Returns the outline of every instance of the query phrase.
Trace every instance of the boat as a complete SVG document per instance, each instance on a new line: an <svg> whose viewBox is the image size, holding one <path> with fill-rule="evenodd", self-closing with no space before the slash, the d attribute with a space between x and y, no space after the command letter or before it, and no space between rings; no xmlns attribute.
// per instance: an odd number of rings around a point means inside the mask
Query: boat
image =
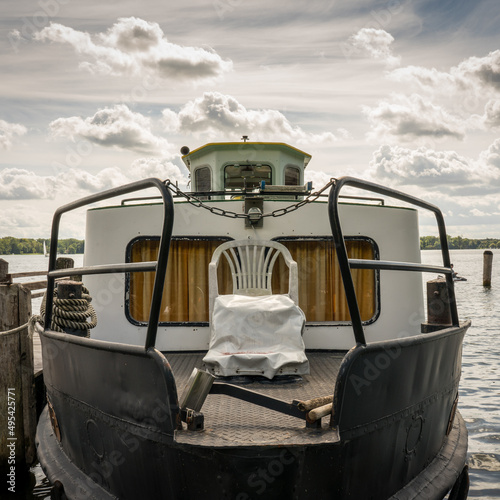
<svg viewBox="0 0 500 500"><path fill-rule="evenodd" d="M246 136L242 142L209 143L195 149L181 148L182 159L190 173L190 192L167 180L148 178L77 200L57 209L53 217L46 300L35 328L41 339L47 404L39 420L36 439L38 458L57 498L132 499L415 499L466 499L469 486L466 460L467 430L457 407L463 338L471 322L459 320L443 216L437 206L382 185L350 177L337 177L318 189L303 180L311 155L286 143L249 141ZM77 209L86 209L85 254L83 268L56 270L56 250L61 220ZM441 241L442 266L421 264L418 225L418 210L434 213ZM435 301L425 308L422 272L444 275L437 292L426 295ZM83 320L64 324L60 308L71 307L72 301L83 301ZM447 310L449 319L436 321L433 310L437 306ZM79 275L84 281L55 281Z"/></svg>
<svg viewBox="0 0 500 500"><path fill-rule="evenodd" d="M48 257L49 255L47 251L45 239L43 242L43 253L45 257Z"/></svg>

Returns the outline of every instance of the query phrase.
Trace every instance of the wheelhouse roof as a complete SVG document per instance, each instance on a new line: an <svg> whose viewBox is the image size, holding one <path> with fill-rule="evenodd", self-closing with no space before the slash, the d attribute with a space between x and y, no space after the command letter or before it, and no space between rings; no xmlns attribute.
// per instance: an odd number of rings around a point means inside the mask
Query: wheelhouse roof
<svg viewBox="0 0 500 500"><path fill-rule="evenodd" d="M197 148L182 156L182 159L188 168L190 168L190 161L215 151L224 151L237 150L240 152L246 150L255 151L256 146L261 151L269 150L280 151L302 157L303 159L304 168L307 166L311 158L311 155L299 149L282 142L259 142L248 141L244 142L231 142L209 143Z"/></svg>

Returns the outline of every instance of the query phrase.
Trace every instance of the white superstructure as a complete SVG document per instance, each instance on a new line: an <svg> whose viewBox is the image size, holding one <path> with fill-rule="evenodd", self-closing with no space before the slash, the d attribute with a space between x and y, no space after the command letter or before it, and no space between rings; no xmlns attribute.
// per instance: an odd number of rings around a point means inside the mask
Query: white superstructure
<svg viewBox="0 0 500 500"><path fill-rule="evenodd" d="M205 207L200 207L181 197L175 199L175 217L169 266L182 261L183 275L175 275L180 282L175 284L176 302L186 289L193 297L188 300L200 302L200 312L193 312L193 319L184 320L168 309L173 307L165 302L165 314L169 320L161 322L157 336L156 347L163 351L207 350L210 331L208 317L203 308L209 303L204 264L217 243L233 239L277 240L296 251L299 277L299 286L305 306L306 325L303 337L306 349L349 349L355 344L349 320L323 317L318 321L319 314L310 298L311 293L324 294L333 297L336 284L332 284L334 269L330 265L331 256L326 258L328 272L321 272L323 252L331 252L332 236L325 198L320 198L293 211L281 210L300 202L309 192L303 188L304 169L311 157L305 153L282 143L232 143L210 144L186 154L183 158L191 173L194 190ZM140 252L153 251L162 225L162 205L150 200L137 201L88 211L85 253L85 266L135 260ZM420 262L418 215L416 210L348 199L339 206L344 236L372 253L368 258L392 261ZM383 271L363 271L371 274L369 285L361 285L360 291L371 303L369 317L363 318L367 342L417 335L425 316L420 273ZM85 282L91 293L99 321L91 336L97 339L140 345L144 344L146 332L145 322L134 313L135 301L143 299L141 290L147 288L147 278L140 282L123 274L109 275L86 276ZM247 219L230 215L245 213L257 206L261 214L274 213L279 216L261 218L258 224L249 224ZM187 253L192 243L199 254L188 261ZM253 191L250 197L242 190ZM273 193L282 186L281 194Z"/></svg>

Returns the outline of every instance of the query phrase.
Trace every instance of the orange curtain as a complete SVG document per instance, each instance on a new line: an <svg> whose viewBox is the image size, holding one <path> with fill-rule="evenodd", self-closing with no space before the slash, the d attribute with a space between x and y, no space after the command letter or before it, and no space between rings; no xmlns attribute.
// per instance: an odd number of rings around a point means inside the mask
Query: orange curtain
<svg viewBox="0 0 500 500"><path fill-rule="evenodd" d="M190 240L172 240L170 250L165 280L160 319L161 322L208 322L208 267L214 250L222 241ZM130 314L133 319L147 323L152 296L155 273L131 273L130 284ZM132 245L131 262L157 260L159 245L159 240L140 240Z"/></svg>
<svg viewBox="0 0 500 500"><path fill-rule="evenodd" d="M208 267L215 249L224 240L172 240L170 250L160 317L160 322L207 322L209 317L208 306ZM334 246L332 240L297 240L282 242L287 246L298 265L299 285L299 304L309 322L346 321L350 319ZM141 322L148 322L155 272L131 273L129 311L132 318ZM351 270L361 315L363 321L369 320L375 313L375 274L372 270ZM160 241L143 239L134 243L131 250L131 261L136 262L156 260ZM374 259L373 247L369 242L362 240L347 240L346 245L349 258L364 259ZM273 293L286 293L288 289L288 269L281 256L276 263L273 275ZM218 271L219 294L231 293L231 274L225 259L221 259Z"/></svg>
<svg viewBox="0 0 500 500"><path fill-rule="evenodd" d="M350 317L348 309L334 245L331 240L294 240L281 242L289 249L293 259L297 262L299 279L299 305L306 315L307 321L314 322L337 321L349 321ZM375 312L375 271L354 269L352 274L362 321L370 320ZM372 244L364 240L347 240L346 245L349 258L362 259L374 259ZM286 274L285 262L277 262L281 267L277 269L275 285L272 292L279 293L286 293L288 286L281 277Z"/></svg>

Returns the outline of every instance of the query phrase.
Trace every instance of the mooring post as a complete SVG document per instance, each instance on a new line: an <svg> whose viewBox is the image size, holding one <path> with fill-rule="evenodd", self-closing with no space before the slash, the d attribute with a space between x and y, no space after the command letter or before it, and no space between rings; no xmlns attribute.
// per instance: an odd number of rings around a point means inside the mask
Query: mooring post
<svg viewBox="0 0 500 500"><path fill-rule="evenodd" d="M431 332L452 326L451 312L446 281L444 278L438 278L427 282L427 322L423 323L421 327L422 333L431 333Z"/></svg>
<svg viewBox="0 0 500 500"><path fill-rule="evenodd" d="M27 466L32 464L36 459L35 434L36 430L36 404L34 392L33 351L32 339L29 338L27 323L31 315L31 293L20 284L0 284L0 433L0 469L14 478L18 474L21 482L21 475ZM2 263L3 272L8 271Z"/></svg>
<svg viewBox="0 0 500 500"><path fill-rule="evenodd" d="M0 283L4 282L7 280L8 270L8 262L3 259L0 259Z"/></svg>
<svg viewBox="0 0 500 500"><path fill-rule="evenodd" d="M491 287L492 264L493 258L493 252L489 250L485 250L483 254L483 286L487 287Z"/></svg>

